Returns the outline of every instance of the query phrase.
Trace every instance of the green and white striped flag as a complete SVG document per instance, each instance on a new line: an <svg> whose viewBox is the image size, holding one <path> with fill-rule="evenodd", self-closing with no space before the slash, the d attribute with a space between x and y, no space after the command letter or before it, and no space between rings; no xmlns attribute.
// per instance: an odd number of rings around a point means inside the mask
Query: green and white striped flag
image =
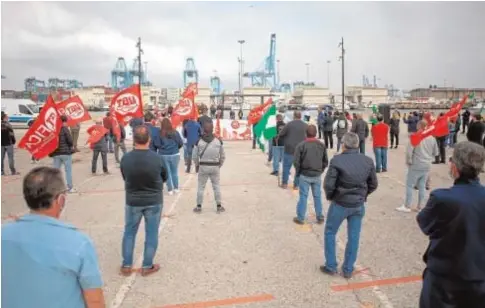
<svg viewBox="0 0 485 308"><path fill-rule="evenodd" d="M275 137L277 135L276 122L276 116L277 110L275 105L272 105L263 115L258 123L254 128L254 134L256 137L257 142L261 150L264 152L268 141Z"/></svg>

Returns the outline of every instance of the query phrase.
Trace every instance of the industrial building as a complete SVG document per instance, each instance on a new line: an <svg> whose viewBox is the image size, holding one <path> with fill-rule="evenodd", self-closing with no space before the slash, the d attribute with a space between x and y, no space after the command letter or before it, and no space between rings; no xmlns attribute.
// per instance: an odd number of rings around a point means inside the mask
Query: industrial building
<svg viewBox="0 0 485 308"><path fill-rule="evenodd" d="M433 99L440 102L445 102L451 100L458 100L469 93L474 92L476 101L481 101L485 100L485 88L466 88L444 87L431 87L427 88L420 88L412 89L409 93L411 100L429 99Z"/></svg>
<svg viewBox="0 0 485 308"><path fill-rule="evenodd" d="M386 88L382 88L371 86L347 86L345 90L346 100L350 102L362 104L367 104L371 102L374 104L385 103L388 101L389 94L389 90Z"/></svg>
<svg viewBox="0 0 485 308"><path fill-rule="evenodd" d="M293 94L294 100L296 104L311 105L321 105L330 103L330 92L328 88L319 87L313 86L298 86L294 88Z"/></svg>

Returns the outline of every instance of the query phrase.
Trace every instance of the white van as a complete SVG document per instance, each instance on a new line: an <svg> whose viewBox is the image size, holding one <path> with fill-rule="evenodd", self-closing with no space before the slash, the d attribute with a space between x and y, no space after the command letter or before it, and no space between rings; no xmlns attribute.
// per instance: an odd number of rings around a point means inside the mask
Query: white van
<svg viewBox="0 0 485 308"><path fill-rule="evenodd" d="M1 98L1 111L5 112L9 116L9 121L13 126L17 126L30 127L38 116L39 112L39 107L32 100L26 99L19 99Z"/></svg>

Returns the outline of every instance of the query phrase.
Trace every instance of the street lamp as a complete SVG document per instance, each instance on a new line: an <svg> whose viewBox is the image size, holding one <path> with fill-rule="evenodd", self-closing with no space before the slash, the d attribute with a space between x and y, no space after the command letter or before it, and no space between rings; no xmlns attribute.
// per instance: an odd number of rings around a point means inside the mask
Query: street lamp
<svg viewBox="0 0 485 308"><path fill-rule="evenodd" d="M240 56L239 61L240 59L239 76L239 91L240 95L242 94L243 80L243 45L245 42L245 40L238 40L238 42L240 45Z"/></svg>
<svg viewBox="0 0 485 308"><path fill-rule="evenodd" d="M306 78L308 84L309 82L310 68L309 70L310 63L305 63L306 67Z"/></svg>
<svg viewBox="0 0 485 308"><path fill-rule="evenodd" d="M329 60L327 60L327 87L329 91L330 88L330 65L331 61Z"/></svg>

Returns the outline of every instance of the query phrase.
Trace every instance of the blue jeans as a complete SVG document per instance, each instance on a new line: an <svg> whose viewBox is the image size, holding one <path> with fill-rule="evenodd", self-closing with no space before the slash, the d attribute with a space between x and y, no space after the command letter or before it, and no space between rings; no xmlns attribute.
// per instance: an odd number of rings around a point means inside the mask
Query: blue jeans
<svg viewBox="0 0 485 308"><path fill-rule="evenodd" d="M406 182L406 197L404 205L408 208L410 208L412 203L414 187L417 186L418 190L418 206L420 207L424 206L426 182L428 178L429 172L428 170L424 171L422 170L418 170L408 169L407 177Z"/></svg>
<svg viewBox="0 0 485 308"><path fill-rule="evenodd" d="M321 191L322 181L321 176L313 177L308 177L300 174L299 181L299 200L297 204L297 216L299 220L303 222L305 219L307 207L307 200L310 187L311 187L314 203L315 212L317 218L323 218L322 207Z"/></svg>
<svg viewBox="0 0 485 308"><path fill-rule="evenodd" d="M162 205L158 204L158 205L145 206L141 207L125 205L125 225L122 243L122 267L129 267L133 266L133 254L137 232L142 218L144 216L145 226L145 233L144 254L142 266L144 268L151 268L153 265L153 261L158 245L158 231L160 223L162 210Z"/></svg>
<svg viewBox="0 0 485 308"><path fill-rule="evenodd" d="M168 191L172 191L174 189L178 189L179 187L178 176L178 166L180 159L180 155L161 155L162 163L167 172L168 177L167 178L167 185Z"/></svg>
<svg viewBox="0 0 485 308"><path fill-rule="evenodd" d="M287 185L288 183L290 170L292 166L294 158L294 156L290 154L284 152L283 157L283 163L282 170L283 168L282 183L283 185ZM297 187L298 187L298 176L295 174L293 185Z"/></svg>
<svg viewBox="0 0 485 308"><path fill-rule="evenodd" d="M113 152L114 150L113 151L114 145L114 139L117 137L109 135L108 138L108 150L109 152Z"/></svg>
<svg viewBox="0 0 485 308"><path fill-rule="evenodd" d="M184 160L186 161L189 157L188 148L186 143L184 143L183 146Z"/></svg>
<svg viewBox="0 0 485 308"><path fill-rule="evenodd" d="M72 177L72 155L59 155L53 157L53 164L55 168L60 169L62 164L63 166L64 164L65 173L65 177L68 189L72 189L73 188Z"/></svg>
<svg viewBox="0 0 485 308"><path fill-rule="evenodd" d="M376 147L378 148L374 148L375 159L376 163L376 171L387 170L387 153L388 149L383 147Z"/></svg>
<svg viewBox="0 0 485 308"><path fill-rule="evenodd" d="M359 246L360 234L362 224L362 220L365 214L365 206L363 205L353 208L346 208L332 202L327 213L327 218L324 231L324 243L325 267L332 272L337 272L336 245L336 235L340 226L345 219L347 220L347 242L345 250L344 262L342 267L342 271L347 274L351 274L354 269L354 265L356 261Z"/></svg>
<svg viewBox="0 0 485 308"><path fill-rule="evenodd" d="M273 161L273 172L279 173L279 165L282 160L283 160L284 148L283 146L274 146L272 147Z"/></svg>

